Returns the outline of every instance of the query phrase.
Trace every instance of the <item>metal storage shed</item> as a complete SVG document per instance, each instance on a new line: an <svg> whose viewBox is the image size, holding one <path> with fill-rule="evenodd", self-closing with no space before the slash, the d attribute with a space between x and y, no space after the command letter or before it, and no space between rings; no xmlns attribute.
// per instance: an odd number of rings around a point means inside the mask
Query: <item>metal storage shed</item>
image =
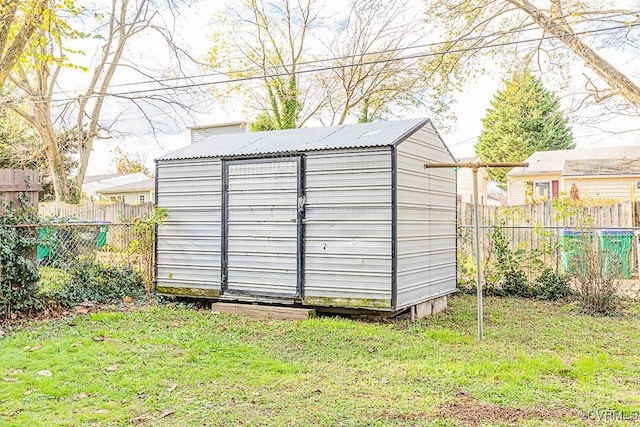
<svg viewBox="0 0 640 427"><path fill-rule="evenodd" d="M157 290L159 294L214 298L223 300L295 303L311 306L354 308L395 312L440 298L439 304L456 289L456 173L450 169L424 169L424 162L453 162L453 157L428 119L408 120L214 136L156 159L156 203L168 210L168 217L157 231Z"/></svg>

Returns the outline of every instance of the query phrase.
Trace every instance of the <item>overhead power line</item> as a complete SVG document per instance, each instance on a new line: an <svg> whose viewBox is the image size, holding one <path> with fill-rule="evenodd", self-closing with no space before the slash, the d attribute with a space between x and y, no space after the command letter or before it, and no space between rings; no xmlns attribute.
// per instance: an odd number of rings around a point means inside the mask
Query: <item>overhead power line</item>
<svg viewBox="0 0 640 427"><path fill-rule="evenodd" d="M308 69L301 69L294 72L281 72L213 81L140 89L131 91L94 93L90 95L83 95L53 99L51 103L61 103L83 98L110 97L129 99L140 99L130 95L150 94L161 92L174 91L207 86L213 86L294 75L301 75L355 67L416 59L475 51L522 44L535 43L558 39L554 36L545 36L521 40L517 40L449 50L445 52L426 52L398 57L386 58L348 64L331 65ZM489 36L478 36L456 40L435 42L419 45L346 56L328 58L298 63L295 65L299 66L319 64L344 59L354 59L360 57L393 52L398 52L420 48L440 46L452 43L464 43L486 38ZM224 76L234 73L265 71L262 69L256 68L229 72L220 72L172 78L126 83L111 86L115 87L124 87L145 84L149 84L217 76ZM640 23L629 23L629 24L614 26L593 30L588 30L572 33L576 36L586 36L604 33L612 31L640 26ZM541 30L538 28L531 28L517 31L492 33L491 36L498 36L515 34L531 30ZM32 103L47 102L33 99L27 101ZM274 69L285 66L286 64L276 67L268 67Z"/></svg>
<svg viewBox="0 0 640 427"><path fill-rule="evenodd" d="M357 54L299 62L295 65L301 66L312 65L332 61L354 59L366 56L400 52L417 49L441 46L451 43L471 42L484 39L490 37L498 37L509 35L521 34L534 31L540 31L540 27L532 27L501 31L486 35L482 35L470 37L466 37L458 40L442 41L399 47L399 48L379 50ZM176 77L161 78L135 82L130 82L112 85L111 88L116 88L148 84L173 82L183 80L211 77L215 77L229 74L229 72L214 71L214 72ZM601 19L610 19L623 16L627 16L631 14L640 14L640 10L626 13L619 13L602 16ZM255 72L257 68L248 68L250 69L235 70L234 73L242 73ZM606 31L611 29L597 29L590 32ZM64 91L54 91L54 95L65 93ZM614 29L627 28L627 24L626 26L612 27ZM565 24L557 24L550 28L563 26ZM294 64L283 64L282 66L291 66ZM75 89L81 92L87 90Z"/></svg>

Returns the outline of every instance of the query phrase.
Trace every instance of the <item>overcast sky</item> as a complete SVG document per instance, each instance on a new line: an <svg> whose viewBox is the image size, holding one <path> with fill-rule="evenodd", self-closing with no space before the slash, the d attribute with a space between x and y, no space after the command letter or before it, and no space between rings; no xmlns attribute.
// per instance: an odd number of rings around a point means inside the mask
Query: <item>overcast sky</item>
<svg viewBox="0 0 640 427"><path fill-rule="evenodd" d="M232 102L222 106L209 101L198 106L208 113L189 118L180 126L165 126L166 134L151 135L148 123L131 103L111 99L107 104L109 108L103 118L108 121L117 119L115 128L122 132L111 139L96 141L89 165L88 175L113 172L112 154L115 147L119 146L136 157L142 158L148 166L152 168L154 158L179 148L189 143L189 135L186 126L244 120L239 103ZM451 131L442 131L445 141L456 156L465 157L473 154L473 145L481 129L481 120L495 91L500 87L501 69L494 74L482 78L465 89L462 93L454 94L456 101L454 108L458 121ZM177 41L187 47L192 55L200 58L204 57L210 42L212 16L222 7L222 2L202 0L193 2L190 6L181 7L176 26ZM144 35L131 45L127 55L133 65L144 65L151 70L161 70L170 76L173 64L166 61L166 54L162 54L162 42L157 36ZM616 135L604 134L599 129L573 124L575 141L579 147L591 147L634 144L638 143L638 132L628 132ZM113 83L128 83L145 80L141 75L126 67L119 70ZM634 128L636 119L632 120L619 118L603 124L610 131ZM68 88L82 88L83 80L89 77L85 74L69 80L66 84ZM154 118L167 122L163 117L163 112L150 110L146 113ZM618 53L612 54L612 60L622 62L629 60ZM411 112L408 118L428 116L428 112ZM127 86L111 90L125 91L144 87ZM206 72L194 66L192 70L193 75ZM577 76L583 71L577 66L573 71ZM570 100L565 98L563 105L568 108ZM92 49L87 45L87 53Z"/></svg>

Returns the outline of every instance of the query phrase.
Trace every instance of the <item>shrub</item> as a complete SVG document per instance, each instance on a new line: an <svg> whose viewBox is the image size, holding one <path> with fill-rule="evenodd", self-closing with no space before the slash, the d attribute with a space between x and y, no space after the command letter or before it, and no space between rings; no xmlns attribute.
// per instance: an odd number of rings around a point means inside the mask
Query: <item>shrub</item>
<svg viewBox="0 0 640 427"><path fill-rule="evenodd" d="M156 206L152 212L146 214L141 218L133 220L133 226L130 231L130 239L127 246L126 252L130 255L137 257L139 260L140 268L143 274L143 279L149 301L152 301L152 286L154 279L154 249L157 226L163 223L167 216L166 209Z"/></svg>
<svg viewBox="0 0 640 427"><path fill-rule="evenodd" d="M591 243L581 245L580 250L575 252L570 262L572 274L576 282L576 294L582 310L587 313L609 315L617 314L621 298L619 294L620 280L622 276L622 265L618 257L610 257Z"/></svg>
<svg viewBox="0 0 640 427"><path fill-rule="evenodd" d="M114 265L108 266L85 260L80 260L66 273L46 271L40 283L40 295L43 305L52 306L72 307L84 301L91 301L97 303L103 303L121 300L127 296L137 298L144 296L145 288L141 274L132 267L123 265Z"/></svg>
<svg viewBox="0 0 640 427"><path fill-rule="evenodd" d="M37 215L33 208L29 206L29 201L24 193L19 193L20 206L4 203L0 204L0 317L9 318L13 312L37 310L39 306L36 284L39 278L39 274L34 262L35 250L38 240L37 228L29 225L37 223Z"/></svg>
<svg viewBox="0 0 640 427"><path fill-rule="evenodd" d="M557 301L565 298L572 294L571 288L566 277L555 274L554 270L547 267L535 281L532 289L532 296L542 300L553 301Z"/></svg>
<svg viewBox="0 0 640 427"><path fill-rule="evenodd" d="M500 287L496 289L496 294L502 296L507 296L530 297L531 294L528 283L528 279L523 271L517 268L512 267L503 270L503 276L500 283Z"/></svg>
<svg viewBox="0 0 640 427"><path fill-rule="evenodd" d="M457 282L457 291L463 294L476 294L477 290L476 280L474 279L463 279L459 278Z"/></svg>
<svg viewBox="0 0 640 427"><path fill-rule="evenodd" d="M513 252L509 246L509 241L500 222L493 227L491 234L492 247L496 257L496 268L499 275L499 285L495 291L496 295L507 296L512 296L529 297L530 293L528 284L528 280L515 257Z"/></svg>

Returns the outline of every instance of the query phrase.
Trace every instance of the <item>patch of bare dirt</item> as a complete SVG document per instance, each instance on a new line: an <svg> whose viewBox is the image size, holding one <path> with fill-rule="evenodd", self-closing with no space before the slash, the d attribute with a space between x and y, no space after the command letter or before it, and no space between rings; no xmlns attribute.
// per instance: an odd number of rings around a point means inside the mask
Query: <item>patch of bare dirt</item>
<svg viewBox="0 0 640 427"><path fill-rule="evenodd" d="M391 413L385 412L382 417L395 420L410 421L420 419L448 419L453 421L458 425L466 427L474 427L486 423L499 423L509 425L514 425L521 421L530 420L549 421L551 425L556 425L561 420L567 418L582 418L578 412L570 409L555 410L514 408L480 401L468 395L467 391L460 391L455 399L442 406L433 414L420 413L406 414Z"/></svg>
<svg viewBox="0 0 640 427"><path fill-rule="evenodd" d="M511 425L523 420L557 421L566 418L574 418L580 416L575 411L568 409L555 410L537 409L528 409L516 408L490 403L483 402L475 399L468 395L469 394L461 390L456 397L456 399L444 405L437 410L436 415L439 418L444 418L451 419L464 426L474 427L484 423L502 423Z"/></svg>

